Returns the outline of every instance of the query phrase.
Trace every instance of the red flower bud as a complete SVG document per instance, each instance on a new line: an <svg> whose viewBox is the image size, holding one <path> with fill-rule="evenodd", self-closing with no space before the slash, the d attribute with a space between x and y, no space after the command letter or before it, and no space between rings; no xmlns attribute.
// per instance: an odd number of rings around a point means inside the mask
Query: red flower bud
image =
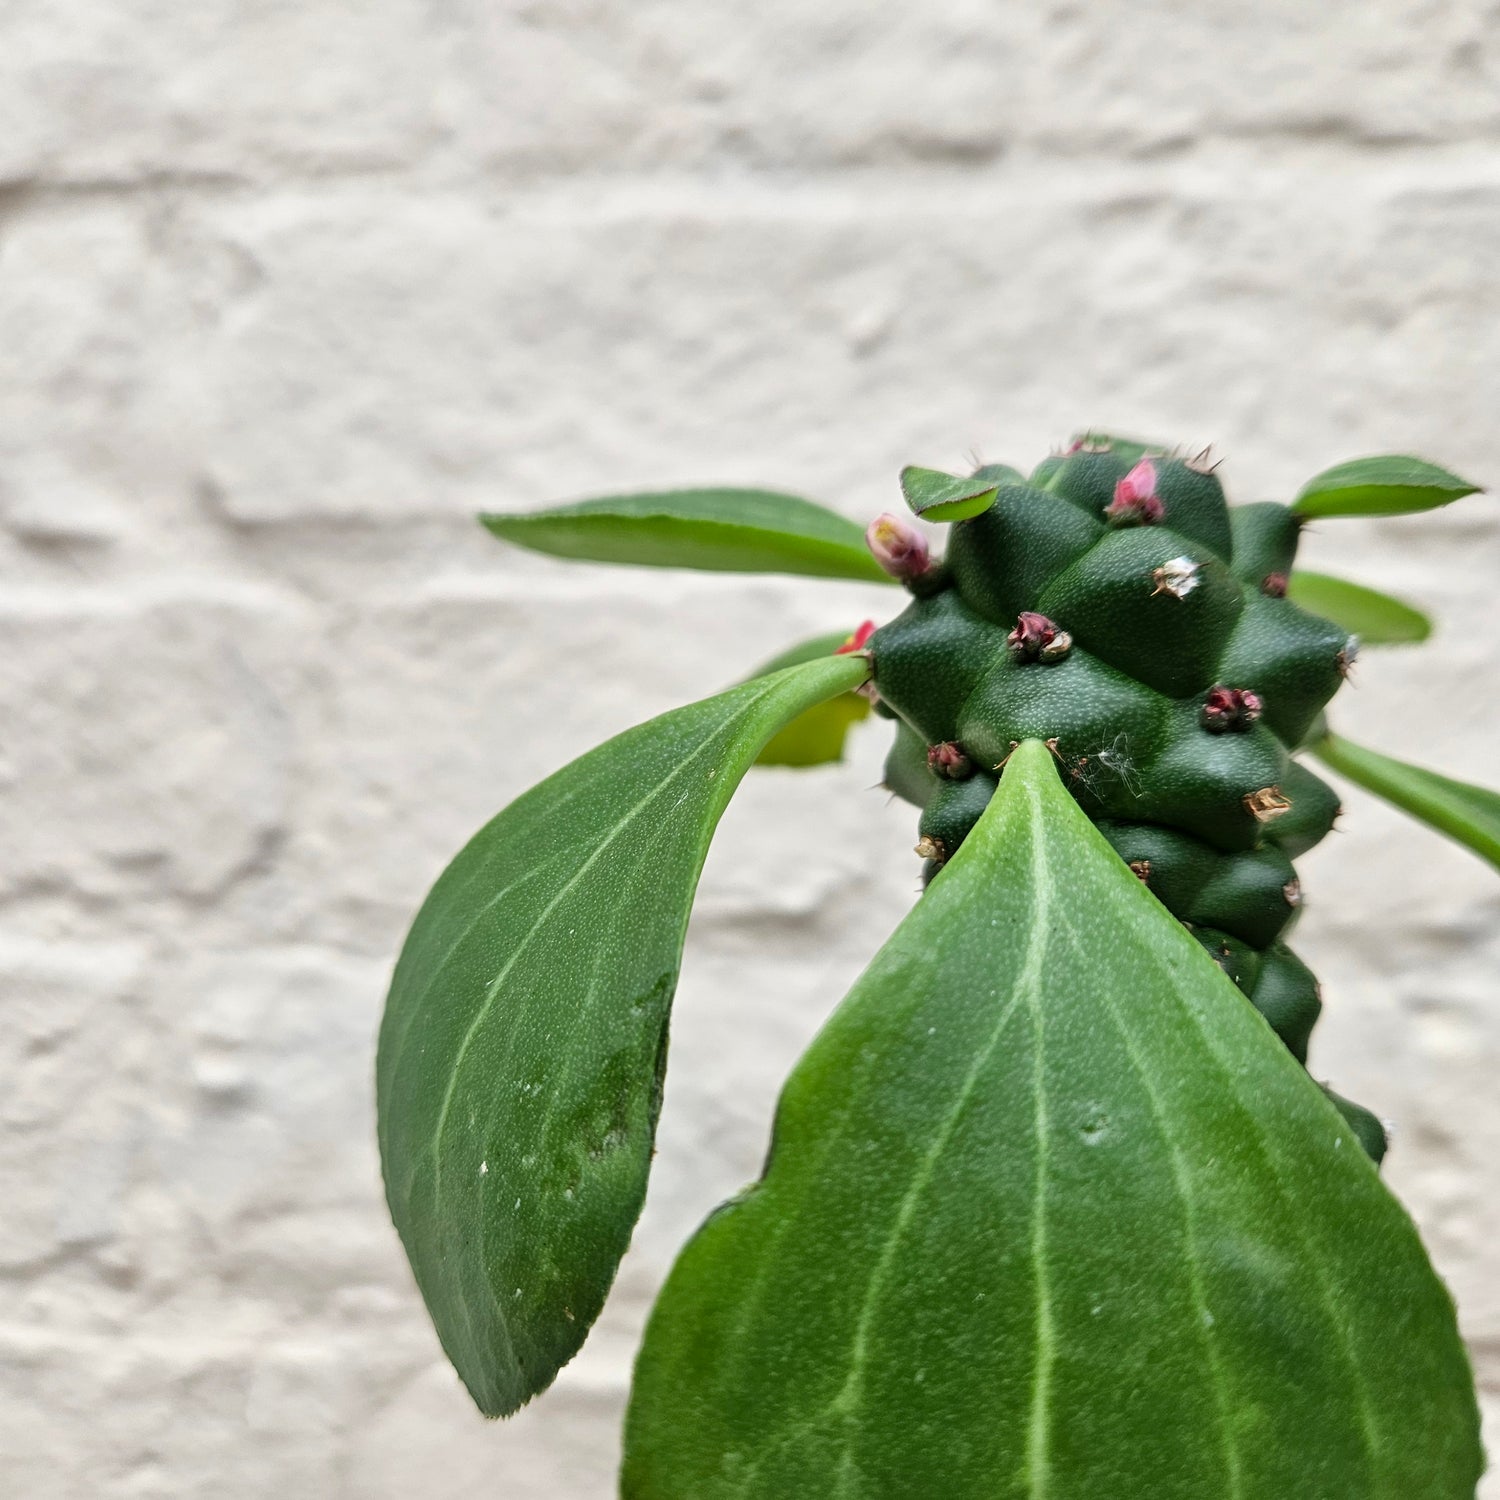
<svg viewBox="0 0 1500 1500"><path fill-rule="evenodd" d="M860 624L852 635L838 648L834 654L850 654L864 650L877 627L873 620L866 620Z"/></svg>
<svg viewBox="0 0 1500 1500"><path fill-rule="evenodd" d="M1025 610L1018 617L1017 626L1007 635L1007 647L1017 660L1025 662L1037 661L1050 662L1061 660L1072 648L1072 638L1045 615Z"/></svg>
<svg viewBox="0 0 1500 1500"><path fill-rule="evenodd" d="M972 774L975 768L972 761L956 742L949 741L930 746L927 751L927 762L929 769L937 776L951 780L963 780Z"/></svg>
<svg viewBox="0 0 1500 1500"><path fill-rule="evenodd" d="M1274 572L1266 575L1261 582L1260 591L1267 596L1277 598L1285 598L1290 584L1288 574L1281 572Z"/></svg>
<svg viewBox="0 0 1500 1500"><path fill-rule="evenodd" d="M1212 733L1243 732L1259 719L1263 710L1263 700L1254 691L1215 686L1206 695L1201 711L1201 721L1204 727Z"/></svg>

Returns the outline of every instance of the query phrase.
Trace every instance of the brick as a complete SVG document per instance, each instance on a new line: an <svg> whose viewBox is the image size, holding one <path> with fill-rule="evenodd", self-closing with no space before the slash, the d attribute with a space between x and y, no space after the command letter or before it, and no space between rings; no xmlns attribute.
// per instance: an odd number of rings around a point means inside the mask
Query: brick
<svg viewBox="0 0 1500 1500"><path fill-rule="evenodd" d="M753 581L587 570L573 573L538 558L510 579L465 578L344 612L329 632L321 708L293 711L308 728L308 791L283 851L285 898L274 913L251 891L232 913L240 937L269 920L284 939L344 945L374 955L391 956L427 886L468 837L535 781L636 722L727 687L792 641L857 623L884 591L836 586L822 599L789 581ZM799 903L817 908L859 856L853 850L842 860L813 858ZM723 900L729 908L767 899L748 892L742 885ZM503 550L492 543L478 556L504 566ZM756 870L767 873L778 864L774 851ZM780 837L770 825L759 842L768 846ZM807 803L813 788L804 783L796 800Z"/></svg>
<svg viewBox="0 0 1500 1500"><path fill-rule="evenodd" d="M355 1497L342 1483L343 1434L361 1421L351 1350L329 1340L234 1345L206 1332L198 1343L88 1338L49 1345L9 1331L0 1331L0 1446L7 1455L7 1484L29 1500L69 1500L78 1495L179 1500L210 1494L236 1500L271 1494ZM398 1378L390 1359L374 1351L365 1364L366 1380Z"/></svg>
<svg viewBox="0 0 1500 1500"><path fill-rule="evenodd" d="M162 0L132 0L121 6L91 3L73 11L66 25L44 6L25 0L8 19L0 118L0 176L120 181L166 174L236 175L270 161L360 169L407 159L444 129L443 90L432 85L446 63L445 28L429 24L428 12L413 0L385 0L376 8L326 0L309 7L280 4L241 7L215 0L184 14Z"/></svg>
<svg viewBox="0 0 1500 1500"><path fill-rule="evenodd" d="M1223 0L1188 11L1164 0L1134 8L1130 28L1105 27L1087 7L998 8L970 0L932 12L873 8L846 0L814 9L780 0L727 28L713 12L676 0L623 8L595 3L487 8L466 2L435 14L408 0L367 8L326 0L305 7L204 5L186 19L157 0L71 12L67 27L33 0L12 20L0 95L0 173L74 180L136 180L183 172L234 177L278 171L478 167L524 174L626 169L964 164L1028 152L1124 154L1171 150L1218 138L1314 147L1325 141L1373 146L1493 132L1498 114L1484 66L1494 22L1482 5L1406 0L1335 21L1288 0L1248 10Z"/></svg>
<svg viewBox="0 0 1500 1500"><path fill-rule="evenodd" d="M503 1476L505 1500L559 1500L562 1496L594 1499L614 1495L624 1397L623 1380L610 1386L580 1382L573 1371L565 1372L546 1400L534 1402L503 1424L481 1422L447 1367L433 1365L398 1391L372 1419L360 1423L349 1433L348 1500L405 1500L416 1493L437 1500L461 1500L494 1487L497 1474Z"/></svg>
<svg viewBox="0 0 1500 1500"><path fill-rule="evenodd" d="M92 900L158 894L208 899L271 858L288 816L291 734L276 690L256 670L257 645L286 625L254 608L238 611L210 603L75 614L45 607L1 617L0 713L6 725L4 783L0 790L0 838L7 851L0 892L63 888Z"/></svg>
<svg viewBox="0 0 1500 1500"><path fill-rule="evenodd" d="M860 515L894 499L889 476L905 461L958 464L967 447L1029 463L1075 424L1095 420L1222 441L1242 495L1295 485L1313 464L1379 442L1444 449L1483 414L1482 379L1500 357L1476 344L1467 385L1450 371L1441 408L1416 401L1423 350L1465 340L1495 291L1449 256L1454 291L1427 311L1417 350L1381 309L1401 303L1406 283L1377 260L1351 261L1350 246L1386 235L1408 201L1369 183L1344 193L1334 220L1317 193L1273 177L1233 197L1216 184L1065 194L1026 176L980 199L958 194L934 212L902 190L833 196L805 214L796 205L713 194L601 216L575 208L497 215L453 196L408 201L360 192L225 211L210 230L263 269L260 291L204 356L218 417L204 455L224 514L246 525L313 515L389 517L523 507L594 490L709 479L768 482L826 497ZM1440 199L1417 204L1403 235L1441 251L1451 217ZM1452 462L1489 459L1460 441Z"/></svg>
<svg viewBox="0 0 1500 1500"><path fill-rule="evenodd" d="M137 1070L149 1042L142 1031L139 982L145 954L137 944L71 948L0 942L0 968L8 1000L6 1025L0 1039L0 1183L8 1209L0 1226L0 1272L24 1276L44 1269L54 1258L106 1244L114 1238L138 1143L142 1098Z"/></svg>
<svg viewBox="0 0 1500 1500"><path fill-rule="evenodd" d="M0 248L7 270L0 282L0 546L8 535L20 544L0 560L7 576L76 585L82 565L94 576L108 569L156 573L172 565L191 573L213 556L223 563L219 525L203 495L206 388L198 368L203 343L253 289L257 272L233 248L200 233L191 215L179 215L168 198L84 194L76 199L19 192L9 213L0 208Z"/></svg>

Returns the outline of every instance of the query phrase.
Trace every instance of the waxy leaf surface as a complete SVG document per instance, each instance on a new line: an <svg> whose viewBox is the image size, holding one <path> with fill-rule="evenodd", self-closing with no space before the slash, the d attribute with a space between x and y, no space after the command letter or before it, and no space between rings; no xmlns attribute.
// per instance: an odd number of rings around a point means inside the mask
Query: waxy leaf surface
<svg viewBox="0 0 1500 1500"><path fill-rule="evenodd" d="M486 514L480 519L496 536L533 550L575 560L731 572L778 573L888 583L892 581L870 555L860 526L827 508L796 496L754 489L710 488L677 490L591 499L526 514Z"/></svg>
<svg viewBox="0 0 1500 1500"><path fill-rule="evenodd" d="M871 708L867 699L855 692L845 692L811 706L777 732L764 746L757 758L756 765L804 768L842 761L849 728L867 717ZM784 668L837 653L851 638L851 633L843 632L817 637L786 650L752 674L757 678Z"/></svg>
<svg viewBox="0 0 1500 1500"><path fill-rule="evenodd" d="M1334 466L1318 475L1304 486L1291 507L1296 514L1309 519L1327 516L1371 516L1413 513L1436 508L1478 491L1478 486L1424 460L1404 455L1385 455L1354 460Z"/></svg>
<svg viewBox="0 0 1500 1500"><path fill-rule="evenodd" d="M1452 1307L1407 1218L1335 1109L1210 958L1112 852L1062 785L1048 750L1030 741L1013 754L990 807L799 1063L781 1098L766 1177L707 1221L676 1264L648 1326L627 1421L625 1500L913 1500L1471 1500L1481 1463L1474 1392Z"/></svg>
<svg viewBox="0 0 1500 1500"><path fill-rule="evenodd" d="M1500 870L1500 793L1463 782L1403 762L1358 745L1340 736L1328 735L1310 745L1311 751L1333 770L1470 849Z"/></svg>
<svg viewBox="0 0 1500 1500"><path fill-rule="evenodd" d="M999 493L995 479L983 473L969 477L961 477L930 469L909 466L900 473L900 484L909 508L917 515L930 521L953 522L971 518L990 508Z"/></svg>
<svg viewBox="0 0 1500 1500"><path fill-rule="evenodd" d="M1431 622L1426 615L1409 604L1367 586L1320 573L1298 570L1291 575L1287 596L1301 608L1330 620L1357 636L1364 645L1416 644L1426 640L1431 632Z"/></svg>
<svg viewBox="0 0 1500 1500"><path fill-rule="evenodd" d="M659 1104L667 1024L691 901L714 828L734 789L766 739L811 704L859 684L868 664L834 656L761 678L628 731L562 769L507 807L474 838L441 876L416 918L396 968L380 1034L376 1084L380 1143L389 1206L443 1345L481 1410L508 1414L544 1387L578 1348L601 1306L642 1204Z"/></svg>

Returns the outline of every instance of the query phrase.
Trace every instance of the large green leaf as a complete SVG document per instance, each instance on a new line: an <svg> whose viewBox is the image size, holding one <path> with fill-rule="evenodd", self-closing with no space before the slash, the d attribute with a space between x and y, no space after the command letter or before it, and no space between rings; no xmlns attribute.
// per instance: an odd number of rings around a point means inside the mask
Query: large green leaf
<svg viewBox="0 0 1500 1500"><path fill-rule="evenodd" d="M642 1203L659 1103L667 1023L691 901L714 827L740 779L769 735L814 702L852 688L868 671L865 661L846 656L813 661L746 684L633 728L564 768L511 804L475 837L441 876L415 920L397 965L380 1034L376 1083L380 1142L389 1206L444 1347L482 1411L510 1413L546 1385L577 1350L604 1300Z"/></svg>
<svg viewBox="0 0 1500 1500"><path fill-rule="evenodd" d="M804 768L842 761L849 728L869 715L870 705L868 699L853 691L842 693L811 706L779 730L766 744L757 758L756 765ZM842 632L816 637L784 651L758 669L752 677L760 677L805 662L834 654L853 641L848 633Z"/></svg>
<svg viewBox="0 0 1500 1500"><path fill-rule="evenodd" d="M1013 754L991 806L797 1066L781 1100L766 1177L706 1222L676 1264L647 1329L627 1423L626 1500L783 1500L826 1495L868 1500L1471 1500L1481 1464L1474 1390L1451 1304L1408 1220L1337 1111L1206 953L1136 880L1065 791L1047 750L1030 741Z"/></svg>
<svg viewBox="0 0 1500 1500"><path fill-rule="evenodd" d="M1403 601L1366 586L1320 573L1298 570L1291 575L1287 597L1302 608L1332 621L1360 638L1365 645L1413 644L1425 641L1431 633L1431 622L1425 614Z"/></svg>
<svg viewBox="0 0 1500 1500"><path fill-rule="evenodd" d="M1340 736L1326 735L1308 747L1330 768L1477 853L1495 867L1500 869L1500 793L1455 780L1362 747Z"/></svg>
<svg viewBox="0 0 1500 1500"><path fill-rule="evenodd" d="M1353 460L1327 469L1305 484L1290 508L1301 517L1393 515L1418 512L1436 508L1478 491L1479 487L1429 462L1405 455L1386 455Z"/></svg>
<svg viewBox="0 0 1500 1500"><path fill-rule="evenodd" d="M850 520L808 500L781 493L751 489L707 488L597 498L525 514L486 514L480 519L494 534L521 546L568 559L730 572L768 572L887 583L892 581L870 555L861 529Z"/></svg>

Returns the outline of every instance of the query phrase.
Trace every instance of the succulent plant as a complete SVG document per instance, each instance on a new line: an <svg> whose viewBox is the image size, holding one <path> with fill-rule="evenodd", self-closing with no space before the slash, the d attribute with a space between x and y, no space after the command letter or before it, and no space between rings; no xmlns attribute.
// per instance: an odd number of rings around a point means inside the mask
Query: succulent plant
<svg viewBox="0 0 1500 1500"><path fill-rule="evenodd" d="M1087 434L1041 464L1028 482L999 465L969 477L994 483L979 513L953 523L943 564L934 566L921 533L889 514L870 527L871 552L916 598L867 642L880 711L897 722L886 785L922 810L920 840L928 879L954 854L987 805L1009 754L1024 740L1039 739L1055 754L1065 783L1131 869L1246 993L1300 1062L1321 1005L1318 981L1281 940L1301 906L1301 886L1291 861L1329 832L1340 810L1337 793L1293 758L1353 665L1359 642L1350 631L1286 598L1302 523L1296 511L1273 502L1229 508L1214 463ZM1377 1160L1385 1153L1384 1129L1368 1110L1335 1099ZM963 774L933 764L932 746ZM920 503L925 474L906 483Z"/></svg>
<svg viewBox="0 0 1500 1500"><path fill-rule="evenodd" d="M1447 1294L1376 1168L1388 1144L1377 1116L1311 1080L1305 1068L1320 986L1285 941L1303 903L1295 861L1334 826L1340 795L1303 762L1310 755L1500 864L1500 797L1335 737L1323 713L1367 644L1420 641L1429 629L1421 613L1376 591L1295 568L1300 529L1315 517L1422 511L1474 492L1453 474L1411 457L1362 459L1319 474L1292 503L1229 504L1210 457L1088 432L1033 470L903 471L909 510L948 529L941 558L914 521L883 513L866 530L796 496L728 489L614 497L485 521L510 542L574 559L897 582L911 597L895 617L793 647L736 688L638 727L563 768L503 811L454 859L419 912L391 982L376 1071L387 1199L443 1345L481 1411L506 1415L549 1385L597 1317L642 1204L663 1087L667 1021L694 889L718 817L752 763L799 767L840 760L849 728L872 711L894 724L884 783L916 807L925 892L787 1081L764 1178L705 1223L666 1282L637 1364L621 1484L627 1500L813 1495L1318 1500L1470 1500L1481 1466L1472 1378Z"/></svg>

